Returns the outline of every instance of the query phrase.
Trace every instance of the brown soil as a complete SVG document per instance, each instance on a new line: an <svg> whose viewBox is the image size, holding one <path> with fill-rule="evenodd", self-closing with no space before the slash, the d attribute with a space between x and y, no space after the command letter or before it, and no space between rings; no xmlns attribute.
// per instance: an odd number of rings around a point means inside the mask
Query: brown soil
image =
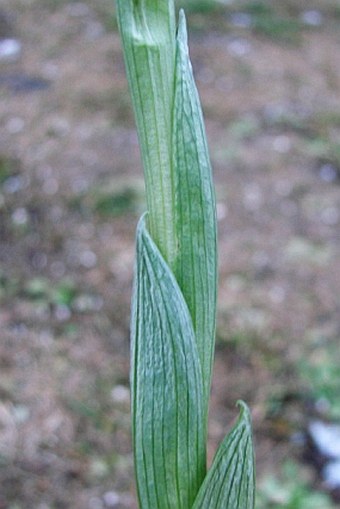
<svg viewBox="0 0 340 509"><path fill-rule="evenodd" d="M144 206L141 165L112 1L3 0L0 9L0 38L11 37L22 42L19 57L0 61L0 333L0 508L41 509L53 508L98 509L109 507L136 509L129 425L129 313L134 252L134 232L137 219ZM192 13L189 17L191 56L204 109L218 195L220 278L217 349L211 408L209 457L237 415L236 401L243 398L252 408L259 480L270 471L278 471L286 457L301 458L302 450L295 440L315 411L313 388L300 369L304 360L315 354L317 345L335 345L339 335L340 241L340 167L339 144L340 39L332 9L334 2L313 2L323 16L320 28L300 28L298 41L283 40L231 24L226 12L217 16ZM287 1L293 13L303 12L304 3Z"/></svg>

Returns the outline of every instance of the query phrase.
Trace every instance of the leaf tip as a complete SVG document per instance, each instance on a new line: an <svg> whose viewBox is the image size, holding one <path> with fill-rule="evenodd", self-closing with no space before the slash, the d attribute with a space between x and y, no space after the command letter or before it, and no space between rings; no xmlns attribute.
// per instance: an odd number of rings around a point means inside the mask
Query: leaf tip
<svg viewBox="0 0 340 509"><path fill-rule="evenodd" d="M188 36L186 18L185 13L183 9L182 8L179 12L178 33L178 40L180 44L181 44L187 49Z"/></svg>
<svg viewBox="0 0 340 509"><path fill-rule="evenodd" d="M240 410L239 421L243 421L245 422L247 426L251 427L252 425L251 413L249 408L247 404L243 401L242 400L238 400L236 404L236 406L240 408Z"/></svg>

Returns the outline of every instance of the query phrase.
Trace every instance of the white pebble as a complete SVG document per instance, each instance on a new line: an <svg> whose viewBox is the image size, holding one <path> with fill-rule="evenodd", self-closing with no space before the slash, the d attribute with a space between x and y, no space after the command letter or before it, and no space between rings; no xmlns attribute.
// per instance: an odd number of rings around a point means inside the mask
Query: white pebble
<svg viewBox="0 0 340 509"><path fill-rule="evenodd" d="M306 10L308 11L304 11L301 15L301 19L306 25L315 26L319 26L321 25L323 21L323 17L320 11L314 10Z"/></svg>
<svg viewBox="0 0 340 509"><path fill-rule="evenodd" d="M325 465L325 466L322 471L322 475L325 482L328 488L333 489L339 488L340 486L340 460L336 460L338 461L333 461Z"/></svg>
<svg viewBox="0 0 340 509"><path fill-rule="evenodd" d="M255 211L259 209L262 204L263 200L263 196L259 185L255 183L246 186L245 191L244 189L243 203L245 207L248 211Z"/></svg>
<svg viewBox="0 0 340 509"><path fill-rule="evenodd" d="M331 424L327 424L321 421L313 421L309 426L309 432L312 439L315 445L322 455L330 458L335 459L340 461L340 425Z"/></svg>
<svg viewBox="0 0 340 509"><path fill-rule="evenodd" d="M21 190L25 187L25 183L24 179L20 176L14 176L7 178L3 185L3 190L6 192L4 193L13 194Z"/></svg>
<svg viewBox="0 0 340 509"><path fill-rule="evenodd" d="M227 46L229 53L233 56L239 57L244 56L250 52L251 50L251 44L245 39L241 38L237 38L229 42Z"/></svg>
<svg viewBox="0 0 340 509"><path fill-rule="evenodd" d="M130 392L128 388L122 385L117 385L112 389L111 394L112 399L114 402L121 403L129 402L130 396Z"/></svg>
<svg viewBox="0 0 340 509"><path fill-rule="evenodd" d="M87 251L83 251L80 255L80 264L84 267L89 269L95 267L97 263L97 257L95 253L90 250L85 250Z"/></svg>
<svg viewBox="0 0 340 509"><path fill-rule="evenodd" d="M15 405L13 408L13 413L15 421L19 424L26 422L29 418L30 417L30 413L29 408L25 405Z"/></svg>
<svg viewBox="0 0 340 509"><path fill-rule="evenodd" d="M13 117L8 120L6 127L7 131L11 134L16 134L22 132L24 128L25 124L24 120L22 118L18 117Z"/></svg>
<svg viewBox="0 0 340 509"><path fill-rule="evenodd" d="M24 208L19 208L15 210L12 215L12 220L14 224L19 225L24 225L27 223L28 219L28 214L26 209Z"/></svg>
<svg viewBox="0 0 340 509"><path fill-rule="evenodd" d="M103 499L106 506L110 508L112 507L116 507L120 502L121 498L119 494L117 492L113 491L109 491L104 494Z"/></svg>
<svg viewBox="0 0 340 509"><path fill-rule="evenodd" d="M225 218L227 215L227 207L225 203L219 202L216 205L216 212L217 218L219 221L225 219Z"/></svg>
<svg viewBox="0 0 340 509"><path fill-rule="evenodd" d="M18 58L21 52L22 46L21 48L21 44L18 40L14 39L8 38L6 39L0 40L0 60L14 60Z"/></svg>

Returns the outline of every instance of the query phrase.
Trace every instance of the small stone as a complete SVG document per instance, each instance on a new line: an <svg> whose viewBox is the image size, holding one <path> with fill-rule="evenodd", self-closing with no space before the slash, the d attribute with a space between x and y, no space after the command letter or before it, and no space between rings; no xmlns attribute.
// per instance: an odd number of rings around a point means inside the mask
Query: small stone
<svg viewBox="0 0 340 509"><path fill-rule="evenodd" d="M68 306L67 306L63 304L62 305L58 305L56 306L54 314L55 314L55 317L58 321L63 322L69 320L71 316L71 312Z"/></svg>
<svg viewBox="0 0 340 509"><path fill-rule="evenodd" d="M96 458L91 461L90 466L90 471L93 477L98 478L103 478L109 474L109 468L106 462L100 459Z"/></svg>
<svg viewBox="0 0 340 509"><path fill-rule="evenodd" d="M319 26L321 25L323 21L323 17L320 11L316 10L307 10L303 12L302 11L301 18L302 22L307 25L312 26Z"/></svg>
<svg viewBox="0 0 340 509"><path fill-rule="evenodd" d="M328 424L321 421L313 421L309 426L309 433L312 440L319 453L324 456L328 458L336 460L340 462L340 425L332 424Z"/></svg>
<svg viewBox="0 0 340 509"><path fill-rule="evenodd" d="M262 204L263 200L263 198L261 190L259 185L255 183L250 184L246 185L244 192L243 201L244 207L249 211L254 212L260 208Z"/></svg>
<svg viewBox="0 0 340 509"><path fill-rule="evenodd" d="M251 50L251 45L246 39L240 38L236 38L228 43L227 47L229 52L232 56L239 57L241 57L247 55Z"/></svg>
<svg viewBox="0 0 340 509"><path fill-rule="evenodd" d="M25 182L24 180L21 176L17 175L16 176L12 176L6 179L4 183L3 184L3 189L5 193L9 194L13 194L21 190L25 187Z"/></svg>
<svg viewBox="0 0 340 509"><path fill-rule="evenodd" d="M77 312L84 313L88 312L99 311L102 309L104 302L102 297L97 295L86 294L82 294L77 297L74 302L74 308Z"/></svg>
<svg viewBox="0 0 340 509"><path fill-rule="evenodd" d="M338 461L332 461L326 464L322 471L322 477L328 488L333 489L335 489L340 488L340 460L336 460Z"/></svg>
<svg viewBox="0 0 340 509"><path fill-rule="evenodd" d="M30 414L29 408L27 406L23 405L15 405L12 410L15 421L19 424L26 422L29 418Z"/></svg>
<svg viewBox="0 0 340 509"><path fill-rule="evenodd" d="M113 388L111 392L111 396L113 401L119 403L124 403L129 402L130 398L130 392L128 388L122 385L118 385Z"/></svg>
<svg viewBox="0 0 340 509"><path fill-rule="evenodd" d="M8 60L6 61L16 60L20 55L22 48L21 44L18 40L9 38L8 39L4 39L0 40L0 60Z"/></svg>
<svg viewBox="0 0 340 509"><path fill-rule="evenodd" d="M326 244L319 244L311 242L305 238L301 237L292 237L285 247L285 253L288 260L297 263L303 263L314 264L320 266L325 266L329 261L332 255L332 251L330 246Z"/></svg>
<svg viewBox="0 0 340 509"><path fill-rule="evenodd" d="M88 269L95 267L97 263L97 257L95 253L90 250L85 250L87 251L83 251L80 255L80 264L84 267Z"/></svg>
<svg viewBox="0 0 340 509"><path fill-rule="evenodd" d="M216 205L216 210L217 220L220 221L226 218L227 214L227 208L226 204L222 203L223 202L218 202Z"/></svg>
<svg viewBox="0 0 340 509"><path fill-rule="evenodd" d="M28 220L28 214L26 209L24 208L19 208L15 210L12 215L12 219L13 223L19 226L21 226L27 224Z"/></svg>
<svg viewBox="0 0 340 509"><path fill-rule="evenodd" d="M327 164L323 164L320 168L319 173L321 179L326 182L329 183L335 182L338 176L338 174L337 170L332 164L328 163Z"/></svg>
<svg viewBox="0 0 340 509"><path fill-rule="evenodd" d="M106 506L106 507L111 508L113 508L117 506L120 502L121 498L119 494L117 492L113 491L109 491L104 494L103 499Z"/></svg>
<svg viewBox="0 0 340 509"><path fill-rule="evenodd" d="M24 120L22 118L18 117L13 117L8 120L6 127L7 131L11 134L16 134L22 132L24 128L25 124Z"/></svg>

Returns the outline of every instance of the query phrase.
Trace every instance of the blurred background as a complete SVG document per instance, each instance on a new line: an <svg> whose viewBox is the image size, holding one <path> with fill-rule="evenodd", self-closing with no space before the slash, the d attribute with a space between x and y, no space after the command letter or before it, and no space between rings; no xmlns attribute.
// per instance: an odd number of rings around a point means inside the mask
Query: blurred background
<svg viewBox="0 0 340 509"><path fill-rule="evenodd" d="M129 409L129 320L136 220L145 208L141 163L112 0L0 0L0 509L135 509ZM340 477L340 100L340 5L338 0L220 0L183 0L189 20L191 57L205 115L218 200L220 277L217 346L211 407L209 458L237 416L236 399L243 398L252 407L257 460L258 496L257 508L328 509L339 507Z"/></svg>

